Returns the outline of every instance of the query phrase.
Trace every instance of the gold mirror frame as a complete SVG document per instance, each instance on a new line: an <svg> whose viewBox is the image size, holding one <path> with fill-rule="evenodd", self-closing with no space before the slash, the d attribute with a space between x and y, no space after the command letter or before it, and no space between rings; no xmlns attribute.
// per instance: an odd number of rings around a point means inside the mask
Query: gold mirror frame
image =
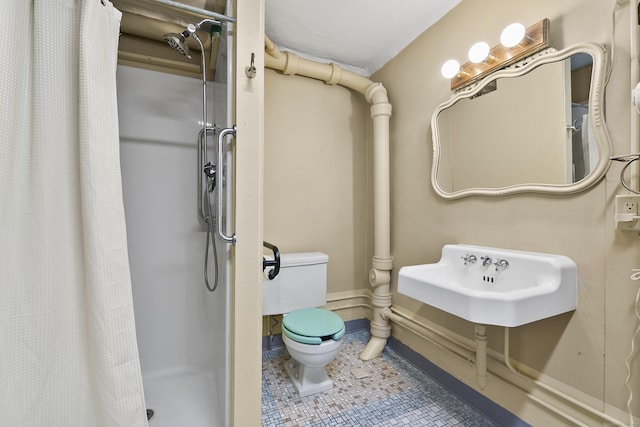
<svg viewBox="0 0 640 427"><path fill-rule="evenodd" d="M522 193L574 194L586 190L600 181L604 176L610 165L611 141L606 127L602 103L604 98L607 68L607 59L606 50L603 46L593 43L581 43L559 51L551 51L547 50L531 56L505 69L497 71L479 81L478 83L464 88L453 94L449 100L441 104L435 111L431 120L433 152L433 159L431 177L432 186L438 195L447 199L455 199L471 196L499 196ZM470 188L452 192L445 191L439 184L437 178L440 162L441 153L440 138L437 122L438 115L459 100L473 97L483 90L486 86L499 78L521 76L541 65L566 59L577 53L588 53L593 59L593 66L589 98L589 120L594 133L599 155L598 162L589 175L577 182L568 184L552 184L530 183L517 184L498 188L486 188L482 187Z"/></svg>

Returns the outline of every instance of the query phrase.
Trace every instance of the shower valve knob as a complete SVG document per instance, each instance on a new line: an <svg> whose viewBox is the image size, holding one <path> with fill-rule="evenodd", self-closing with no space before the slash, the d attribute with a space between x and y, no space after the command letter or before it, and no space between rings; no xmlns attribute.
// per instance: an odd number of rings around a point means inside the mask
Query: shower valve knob
<svg viewBox="0 0 640 427"><path fill-rule="evenodd" d="M216 171L216 167L215 163L209 162L204 166L204 172L207 177L211 178L215 177Z"/></svg>

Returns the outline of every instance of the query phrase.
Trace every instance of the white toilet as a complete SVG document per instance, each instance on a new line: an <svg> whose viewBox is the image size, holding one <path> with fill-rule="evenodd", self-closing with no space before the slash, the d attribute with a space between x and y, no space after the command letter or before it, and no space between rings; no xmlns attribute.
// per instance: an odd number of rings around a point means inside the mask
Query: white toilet
<svg viewBox="0 0 640 427"><path fill-rule="evenodd" d="M265 278L263 285L263 315L284 314L282 325L282 337L291 359L285 363L285 368L295 387L301 397L325 391L331 389L333 384L326 373L326 365L336 357L342 344L342 338L345 332L344 321L334 312L319 308L326 303L326 288L328 255L318 252L281 254L280 272L273 281Z"/></svg>

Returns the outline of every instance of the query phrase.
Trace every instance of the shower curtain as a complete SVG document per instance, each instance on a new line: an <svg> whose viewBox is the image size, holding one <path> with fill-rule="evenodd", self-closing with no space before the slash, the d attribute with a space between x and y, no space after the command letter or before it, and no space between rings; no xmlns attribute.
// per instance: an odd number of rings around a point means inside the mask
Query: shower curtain
<svg viewBox="0 0 640 427"><path fill-rule="evenodd" d="M115 78L120 14L108 0L13 0L0 2L0 23L6 38L0 45L0 280L0 426L58 426L62 427L147 426L134 322L121 187Z"/></svg>

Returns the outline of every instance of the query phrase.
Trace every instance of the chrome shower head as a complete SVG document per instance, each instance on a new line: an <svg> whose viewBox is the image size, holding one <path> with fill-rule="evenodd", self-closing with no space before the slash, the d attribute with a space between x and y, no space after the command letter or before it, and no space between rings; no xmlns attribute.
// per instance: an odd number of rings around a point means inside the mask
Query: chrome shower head
<svg viewBox="0 0 640 427"><path fill-rule="evenodd" d="M190 36L190 32L186 30L180 34L174 33L168 33L164 35L164 40L174 49L179 53L187 58L191 59L189 52L189 48L186 42L186 38Z"/></svg>

